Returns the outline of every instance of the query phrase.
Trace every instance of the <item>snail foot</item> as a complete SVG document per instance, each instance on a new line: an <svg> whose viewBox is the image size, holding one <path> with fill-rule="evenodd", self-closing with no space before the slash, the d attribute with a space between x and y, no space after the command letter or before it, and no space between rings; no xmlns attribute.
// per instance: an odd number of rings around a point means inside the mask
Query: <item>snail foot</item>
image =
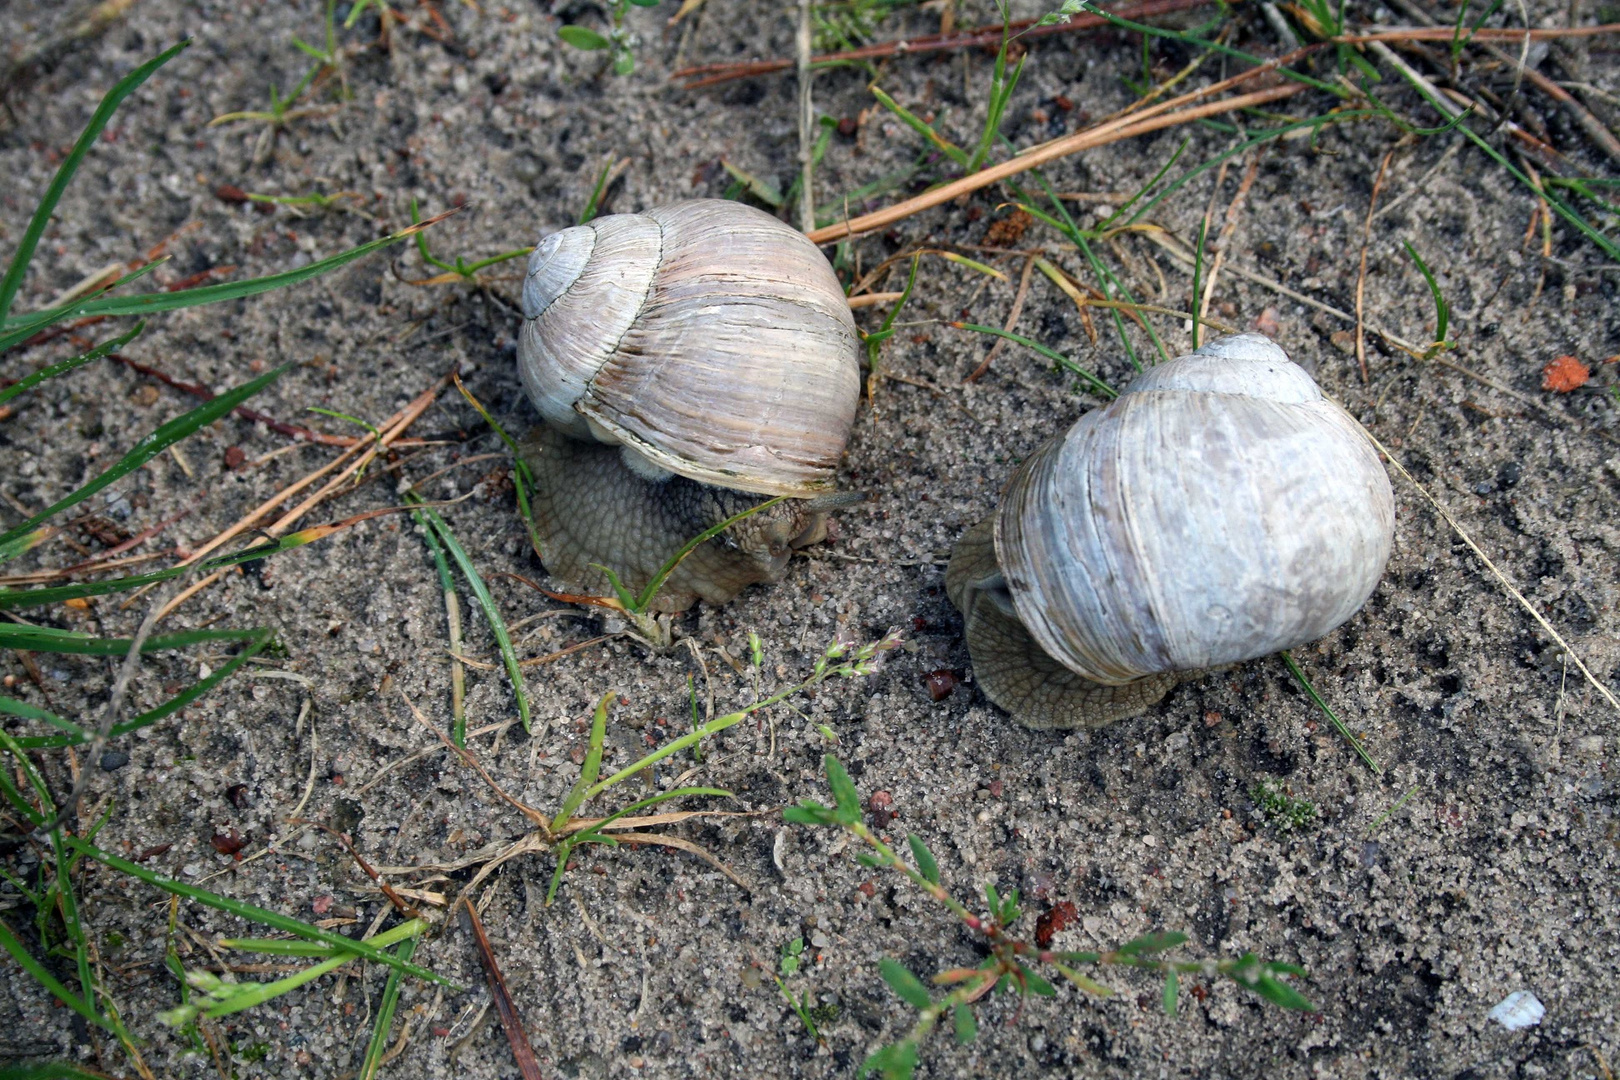
<svg viewBox="0 0 1620 1080"><path fill-rule="evenodd" d="M1069 670L1041 649L1018 618L994 556L993 519L986 519L967 531L956 546L945 575L948 598L964 613L965 633L977 685L989 699L1026 727L1038 730L1096 728L1140 715L1163 698L1177 681L1173 674L1151 675L1121 686L1102 685Z"/></svg>

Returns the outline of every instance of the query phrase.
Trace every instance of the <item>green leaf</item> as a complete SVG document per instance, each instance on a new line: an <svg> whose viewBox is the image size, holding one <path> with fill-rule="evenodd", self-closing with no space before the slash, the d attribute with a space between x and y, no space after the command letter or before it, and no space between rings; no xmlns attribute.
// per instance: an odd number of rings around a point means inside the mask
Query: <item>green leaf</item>
<svg viewBox="0 0 1620 1080"><path fill-rule="evenodd" d="M824 755L824 766L830 787L836 803L836 820L838 824L849 825L858 823L861 817L860 802L858 794L853 782L844 768L831 754Z"/></svg>
<svg viewBox="0 0 1620 1080"><path fill-rule="evenodd" d="M917 1063L917 1044L909 1039L880 1049L868 1057L857 1074L863 1078L874 1072L880 1073L884 1080L910 1080L914 1075Z"/></svg>
<svg viewBox="0 0 1620 1080"><path fill-rule="evenodd" d="M1111 989L1104 985L1099 983L1063 964L1056 963L1052 964L1065 978L1082 991L1100 997L1108 997L1113 993Z"/></svg>
<svg viewBox="0 0 1620 1080"><path fill-rule="evenodd" d="M1187 935L1177 932L1162 932L1141 936L1113 950L1117 955L1126 956L1146 957L1181 945L1188 940Z"/></svg>
<svg viewBox="0 0 1620 1080"><path fill-rule="evenodd" d="M286 364L208 401L198 408L164 424L144 438L118 462L99 476L44 511L0 536L0 544L4 544L32 530L60 512L77 504L143 465L168 447L228 414L244 401L279 378L292 364Z"/></svg>
<svg viewBox="0 0 1620 1080"><path fill-rule="evenodd" d="M257 637L247 639L246 647L208 674L163 703L112 727L107 734L107 738L117 738L142 729L178 712L232 676L241 666L266 649L275 639L275 631L270 628L248 631ZM73 746L91 741L91 736L81 728L75 733L64 735L33 735L15 741L31 750L40 746ZM48 723L60 728L66 721L61 724L39 716Z"/></svg>
<svg viewBox="0 0 1620 1080"><path fill-rule="evenodd" d="M627 49L621 49L616 52L613 65L615 74L622 76L631 74L634 70L635 63L633 54Z"/></svg>
<svg viewBox="0 0 1620 1080"><path fill-rule="evenodd" d="M138 67L116 83L103 98L70 152L63 161L36 210L0 283L0 321L7 316L44 232L58 203L89 150L94 145L122 102L154 73L191 44L189 37Z"/></svg>
<svg viewBox="0 0 1620 1080"><path fill-rule="evenodd" d="M1167 971L1163 993L1163 1007L1166 1014L1173 1017L1177 1012L1179 989L1179 978L1176 970L1172 968Z"/></svg>
<svg viewBox="0 0 1620 1080"><path fill-rule="evenodd" d="M0 563L4 562L24 554L57 535L58 529L46 526L32 531L0 545Z"/></svg>
<svg viewBox="0 0 1620 1080"><path fill-rule="evenodd" d="M1436 328L1434 340L1438 343L1445 343L1450 316L1449 307L1436 280L1423 260L1409 242L1402 240L1403 246L1418 268L1431 294L1436 310Z"/></svg>
<svg viewBox="0 0 1620 1080"><path fill-rule="evenodd" d="M836 816L832 810L812 800L807 799L795 806L784 807L782 814L784 822L805 825L827 825L836 823Z"/></svg>
<svg viewBox="0 0 1620 1080"><path fill-rule="evenodd" d="M660 0L629 0L630 4L634 6L648 8L657 6Z"/></svg>
<svg viewBox="0 0 1620 1080"><path fill-rule="evenodd" d="M965 1045L974 1041L978 1032L976 1019L971 1008L966 1003L958 1003L955 1007L953 1012L955 1035L958 1044Z"/></svg>
<svg viewBox="0 0 1620 1080"><path fill-rule="evenodd" d="M879 960L879 971L882 978L900 998L919 1010L928 1009L932 1004L932 1000L926 987L907 967L892 958L885 957Z"/></svg>
<svg viewBox="0 0 1620 1080"><path fill-rule="evenodd" d="M1276 1005L1289 1009L1308 1012L1315 1011L1314 1005L1306 998L1291 986L1279 980L1268 972L1262 972L1249 987L1258 995Z"/></svg>
<svg viewBox="0 0 1620 1080"><path fill-rule="evenodd" d="M1028 993L1043 997L1053 997L1057 994L1055 988L1047 981L1024 966L1020 964L1019 969L1024 978L1024 986Z"/></svg>
<svg viewBox="0 0 1620 1080"><path fill-rule="evenodd" d="M914 834L910 834L907 838L918 872L929 882L936 885L940 883L940 873L936 860L925 844Z"/></svg>
<svg viewBox="0 0 1620 1080"><path fill-rule="evenodd" d="M611 47L611 41L599 33L584 26L569 24L559 28L558 35L566 43L575 48L588 51L603 50Z"/></svg>

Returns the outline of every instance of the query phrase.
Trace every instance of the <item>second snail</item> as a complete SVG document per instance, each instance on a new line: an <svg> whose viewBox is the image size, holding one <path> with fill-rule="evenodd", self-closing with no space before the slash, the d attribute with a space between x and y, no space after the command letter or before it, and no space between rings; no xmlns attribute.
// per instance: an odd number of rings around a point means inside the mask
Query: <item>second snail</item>
<svg viewBox="0 0 1620 1080"><path fill-rule="evenodd" d="M1183 674L1232 664L1306 644L1334 630L1364 605L1382 576L1393 545L1394 499L1384 468L1363 432L1280 348L1261 335L1243 334L1213 340L1194 353L1148 369L1107 406L1088 414L1021 463L994 515L969 529L955 548L946 575L948 596L962 612L976 682L989 698L1027 726L1038 728L1096 727L1139 714L1163 698Z"/></svg>
<svg viewBox="0 0 1620 1080"><path fill-rule="evenodd" d="M605 594L610 570L632 591L640 591L688 540L774 495L789 498L732 526L683 560L651 603L652 611L683 611L699 599L723 604L750 584L780 580L792 551L824 537L826 512L859 499L834 492L834 476L854 420L859 389L858 338L842 289L825 257L804 235L763 212L725 200L691 200L632 214L609 215L544 237L531 257L524 289L518 368L528 395L547 423L529 439L524 455L536 482L533 509L547 571L574 587Z"/></svg>

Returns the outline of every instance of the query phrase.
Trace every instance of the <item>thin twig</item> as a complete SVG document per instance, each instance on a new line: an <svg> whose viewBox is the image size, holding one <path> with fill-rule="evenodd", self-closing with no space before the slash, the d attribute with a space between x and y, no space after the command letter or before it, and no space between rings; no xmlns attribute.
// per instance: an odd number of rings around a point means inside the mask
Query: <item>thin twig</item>
<svg viewBox="0 0 1620 1080"><path fill-rule="evenodd" d="M886 228L915 214L1071 154L1162 129L1224 113L1260 106L1291 97L1307 88L1304 84L1291 83L1170 112L1173 107L1183 105L1233 83L1232 79L1177 98L1132 117L1089 129L881 210L814 231L808 237L820 245ZM1255 68L1236 78L1250 78L1267 68Z"/></svg>
<svg viewBox="0 0 1620 1080"><path fill-rule="evenodd" d="M1383 157L1373 184L1364 225L1360 256L1360 263L1355 296L1355 350L1364 386L1370 381L1370 377L1365 352L1364 290L1367 270L1367 259L1371 228L1380 191L1384 182L1388 167L1395 152L1392 148Z"/></svg>
<svg viewBox="0 0 1620 1080"><path fill-rule="evenodd" d="M1030 256L1025 258L1024 264L1013 303L1003 327L1004 331L1011 332L1019 319L1028 293L1032 273L1035 266L1035 257ZM964 379L964 382L975 382L987 372L996 356L1007 339L999 336L992 344L980 365Z"/></svg>
<svg viewBox="0 0 1620 1080"><path fill-rule="evenodd" d="M484 969L494 1004L524 1080L541 1080L542 1076L536 1057L522 1026L521 1019L511 998L474 904L468 903L462 906L476 942L480 961Z"/></svg>

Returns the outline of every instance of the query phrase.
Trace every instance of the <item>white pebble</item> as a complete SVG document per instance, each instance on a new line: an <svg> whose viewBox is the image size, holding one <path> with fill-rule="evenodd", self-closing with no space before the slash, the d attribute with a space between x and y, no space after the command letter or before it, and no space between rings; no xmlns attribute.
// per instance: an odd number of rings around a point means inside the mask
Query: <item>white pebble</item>
<svg viewBox="0 0 1620 1080"><path fill-rule="evenodd" d="M1545 1008L1532 992L1520 990L1512 993L1490 1010L1488 1018L1497 1022L1510 1031L1516 1031L1538 1025L1545 1015Z"/></svg>

